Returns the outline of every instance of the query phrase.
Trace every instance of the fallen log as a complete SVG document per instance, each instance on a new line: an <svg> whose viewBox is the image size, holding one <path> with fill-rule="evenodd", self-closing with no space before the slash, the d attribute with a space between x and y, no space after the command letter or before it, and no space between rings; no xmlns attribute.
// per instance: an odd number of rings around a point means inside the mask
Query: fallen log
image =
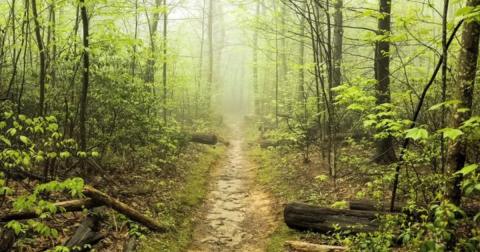
<svg viewBox="0 0 480 252"><path fill-rule="evenodd" d="M99 222L104 218L105 207L97 207L92 210L89 214L85 220L83 220L79 227L73 236L68 239L64 245L70 249L70 251L80 252L86 250L85 245L93 245L102 239L106 236L106 232L101 232Z"/></svg>
<svg viewBox="0 0 480 252"><path fill-rule="evenodd" d="M57 209L57 213L64 213L59 209L65 209L65 212L81 211L86 208L87 209L99 206L99 204L91 199L83 199L79 200L75 200L53 203L53 204ZM20 220L36 218L40 216L34 211L30 211L26 212L11 212L4 215L0 217L0 222L7 222L13 220ZM43 212L48 212L50 209L44 209Z"/></svg>
<svg viewBox="0 0 480 252"><path fill-rule="evenodd" d="M166 232L167 228L159 223L154 219L144 215L134 209L123 203L98 190L86 184L82 192L85 195L91 198L101 204L110 207L119 212L125 215L131 219L140 223L152 230L159 232Z"/></svg>
<svg viewBox="0 0 480 252"><path fill-rule="evenodd" d="M289 247L297 251L304 252L332 252L347 251L348 249L349 248L338 246L322 245L303 242L293 241L285 241L285 246Z"/></svg>
<svg viewBox="0 0 480 252"><path fill-rule="evenodd" d="M215 134L209 133L193 133L189 135L191 136L190 141L192 142L204 144L213 145L217 144L218 140L217 136Z"/></svg>
<svg viewBox="0 0 480 252"><path fill-rule="evenodd" d="M134 234L129 237L129 238L126 242L124 247L123 252L130 252L135 250L136 242L137 240L137 236Z"/></svg>
<svg viewBox="0 0 480 252"><path fill-rule="evenodd" d="M335 209L308 205L297 203L290 203L285 206L284 213L284 220L287 226L290 228L302 231L311 231L323 233L327 233L337 231L350 231L352 233L375 232L378 228L380 223L377 219L378 212L351 210ZM338 227L338 230L334 229L334 225Z"/></svg>
<svg viewBox="0 0 480 252"><path fill-rule="evenodd" d="M352 210L368 211L383 212L389 212L390 208L388 204L380 204L376 201L370 200L351 200L349 203L349 209ZM407 204L403 202L396 202L394 206L393 212L397 213L404 212L404 208L405 210L407 206Z"/></svg>

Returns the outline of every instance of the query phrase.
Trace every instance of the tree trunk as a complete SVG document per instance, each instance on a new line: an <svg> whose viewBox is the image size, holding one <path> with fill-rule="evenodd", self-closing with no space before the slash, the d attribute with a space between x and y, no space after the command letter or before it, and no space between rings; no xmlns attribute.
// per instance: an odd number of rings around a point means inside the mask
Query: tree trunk
<svg viewBox="0 0 480 252"><path fill-rule="evenodd" d="M448 127L456 129L471 117L471 112L474 92L474 85L477 67L479 39L480 35L480 23L474 19L468 22L465 22L462 35L462 48L460 52L458 64L457 76L453 93L453 99L461 101L461 103L453 105L448 122ZM448 178L453 177L455 172L459 171L464 167L466 159L466 151L467 147L464 139L462 137L449 141L446 159L447 160L445 172ZM460 183L462 180L462 176L456 176L446 182L445 198L457 206L461 204L461 190ZM467 6L478 7L480 4L480 0L467 0ZM457 110L467 108L467 111L461 112Z"/></svg>
<svg viewBox="0 0 480 252"><path fill-rule="evenodd" d="M208 64L207 81L206 100L206 104L207 108L210 108L212 95L213 77L213 6L214 2L213 0L209 0L208 21L207 29L208 37Z"/></svg>
<svg viewBox="0 0 480 252"><path fill-rule="evenodd" d="M389 69L390 63L390 43L389 38L391 31L391 0L380 0L380 7L379 11L381 15L378 19L378 35L384 36L381 40L376 42L374 67L375 69L375 78L377 82L376 93L377 100L375 104L380 105L386 103L390 103L390 73ZM394 140L392 136L389 136L378 141L376 146L377 152L377 162L385 164L389 164L397 161L394 145Z"/></svg>
<svg viewBox="0 0 480 252"><path fill-rule="evenodd" d="M45 97L45 92L46 70L46 56L40 29L39 16L38 16L36 0L31 1L32 6L32 10L34 19L35 28L35 32L40 59L40 74L39 78L40 98L38 112L39 117L44 115Z"/></svg>
<svg viewBox="0 0 480 252"><path fill-rule="evenodd" d="M163 82L163 116L164 124L167 125L167 110L168 112L167 105L167 31L168 13L166 0L164 0L164 5L163 3L165 10L164 14L163 27L163 57L163 74L162 78Z"/></svg>
<svg viewBox="0 0 480 252"><path fill-rule="evenodd" d="M82 91L80 99L79 124L80 122L80 150L87 153L87 135L86 131L87 109L87 103L89 83L90 66L89 55L89 24L88 17L85 0L80 0L81 10L81 16L83 27L83 62ZM88 173L85 169L85 162L82 162L82 172Z"/></svg>
<svg viewBox="0 0 480 252"><path fill-rule="evenodd" d="M376 212L372 212L352 210L344 210L313 206L297 203L289 203L284 210L284 220L287 226L290 228L302 231L311 231L324 233L349 230L353 233L359 233L364 232L368 233L378 230L379 224L377 219L377 215L382 213ZM339 230L335 230L333 226L338 224Z"/></svg>
<svg viewBox="0 0 480 252"><path fill-rule="evenodd" d="M252 68L253 76L253 83L254 107L255 115L258 116L260 115L260 96L259 92L258 73L258 28L254 28L253 39L253 70ZM260 14L260 3L261 2L257 1L256 6L255 18L258 19Z"/></svg>

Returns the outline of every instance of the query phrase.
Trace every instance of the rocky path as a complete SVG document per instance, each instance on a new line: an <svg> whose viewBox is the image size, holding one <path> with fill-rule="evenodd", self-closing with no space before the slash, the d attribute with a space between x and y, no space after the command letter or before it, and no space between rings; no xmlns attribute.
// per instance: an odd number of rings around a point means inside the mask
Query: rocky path
<svg viewBox="0 0 480 252"><path fill-rule="evenodd" d="M261 252L266 251L267 238L274 228L274 216L268 196L254 181L255 171L255 166L247 160L244 148L244 136L241 123L230 123L230 145L227 160L214 171L211 178L212 182L208 200L203 207L203 213L194 232L194 241L189 252L215 252L219 251L226 252L232 251L251 252Z"/></svg>

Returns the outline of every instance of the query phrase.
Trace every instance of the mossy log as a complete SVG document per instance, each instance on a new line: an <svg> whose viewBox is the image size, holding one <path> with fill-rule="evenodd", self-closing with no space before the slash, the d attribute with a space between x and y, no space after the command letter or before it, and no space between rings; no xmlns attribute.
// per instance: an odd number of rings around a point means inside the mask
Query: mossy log
<svg viewBox="0 0 480 252"><path fill-rule="evenodd" d="M284 220L287 226L290 228L302 231L312 231L322 233L327 233L336 231L333 226L336 226L340 229L337 231L349 231L352 233L373 232L377 230L380 224L376 215L384 213L369 211L348 210L340 209L335 209L315 206L297 203L290 203L285 206L284 213Z"/></svg>
<svg viewBox="0 0 480 252"><path fill-rule="evenodd" d="M215 134L211 133L193 133L189 135L191 136L190 141L192 142L210 145L214 145L217 144L218 140L217 136Z"/></svg>

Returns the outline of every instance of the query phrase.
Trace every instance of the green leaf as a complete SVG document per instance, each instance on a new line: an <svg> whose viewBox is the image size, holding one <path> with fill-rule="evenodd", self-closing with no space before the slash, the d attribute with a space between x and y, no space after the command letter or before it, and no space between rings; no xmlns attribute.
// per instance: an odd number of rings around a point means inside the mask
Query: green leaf
<svg viewBox="0 0 480 252"><path fill-rule="evenodd" d="M459 9L458 9L456 13L455 14L456 17L463 16L468 14L475 8L471 6L467 6Z"/></svg>
<svg viewBox="0 0 480 252"><path fill-rule="evenodd" d="M439 133L443 133L443 137L446 138L451 138L449 139L454 140L459 136L464 134L461 130L457 129L449 128L446 128L438 130Z"/></svg>
<svg viewBox="0 0 480 252"><path fill-rule="evenodd" d="M474 164L466 166L459 171L455 172L454 175L463 174L464 176L470 173L475 170L478 166L477 164Z"/></svg>
<svg viewBox="0 0 480 252"><path fill-rule="evenodd" d="M25 136L21 135L23 136L20 136L20 140L25 144L28 145L29 141L29 139Z"/></svg>
<svg viewBox="0 0 480 252"><path fill-rule="evenodd" d="M414 128L404 131L407 133L406 138L412 138L413 140L424 139L428 138L428 131L424 129L418 128Z"/></svg>

